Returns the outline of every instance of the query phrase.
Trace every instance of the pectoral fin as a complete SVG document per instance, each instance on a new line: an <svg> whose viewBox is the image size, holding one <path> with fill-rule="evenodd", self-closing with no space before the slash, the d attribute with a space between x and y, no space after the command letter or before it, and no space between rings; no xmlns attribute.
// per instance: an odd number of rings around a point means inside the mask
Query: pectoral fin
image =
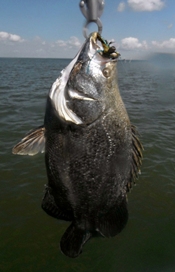
<svg viewBox="0 0 175 272"><path fill-rule="evenodd" d="M43 126L41 126L31 131L17 144L13 147L12 152L13 154L24 155L28 155L32 156L40 152L43 153L45 150L45 127Z"/></svg>

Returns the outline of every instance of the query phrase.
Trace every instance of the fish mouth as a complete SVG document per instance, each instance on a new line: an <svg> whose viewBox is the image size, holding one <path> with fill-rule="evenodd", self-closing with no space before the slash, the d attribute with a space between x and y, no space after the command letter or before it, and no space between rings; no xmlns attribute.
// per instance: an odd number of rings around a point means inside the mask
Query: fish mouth
<svg viewBox="0 0 175 272"><path fill-rule="evenodd" d="M98 32L94 32L90 34L88 39L86 41L79 55L78 60L81 61L86 60L84 59L88 56L91 60L95 55L99 60L100 61L106 61L104 62L113 61L117 61L117 60L120 55L116 50L116 48L109 42L103 38L102 37Z"/></svg>

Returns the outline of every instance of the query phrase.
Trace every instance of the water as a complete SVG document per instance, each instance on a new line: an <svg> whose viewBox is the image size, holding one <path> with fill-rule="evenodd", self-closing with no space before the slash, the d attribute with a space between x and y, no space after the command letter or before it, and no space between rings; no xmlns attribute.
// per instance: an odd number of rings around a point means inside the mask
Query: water
<svg viewBox="0 0 175 272"><path fill-rule="evenodd" d="M170 65L164 61L148 62L144 61L118 62L120 90L131 120L138 127L145 150L142 173L137 184L129 195L129 212L130 216L127 226L116 238L107 239L103 238L91 239L85 246L82 255L76 259L70 259L61 254L59 247L60 238L67 227L68 223L56 220L46 215L40 207L44 189L44 185L47 181L44 163L44 155L40 154L33 157L16 156L11 154L12 147L31 129L42 124L44 115L46 96L53 82L57 77L60 71L68 64L70 60L54 59L0 59L0 152L1 156L0 163L1 170L0 191L0 271L27 272L71 271L82 272L91 271L148 272L175 272L175 266L175 147L174 143L175 137L175 65Z"/></svg>

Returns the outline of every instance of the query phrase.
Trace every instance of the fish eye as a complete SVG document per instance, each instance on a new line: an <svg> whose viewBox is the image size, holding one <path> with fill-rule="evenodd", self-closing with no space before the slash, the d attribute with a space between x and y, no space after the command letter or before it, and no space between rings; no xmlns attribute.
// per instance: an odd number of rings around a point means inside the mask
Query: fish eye
<svg viewBox="0 0 175 272"><path fill-rule="evenodd" d="M105 68L104 68L102 72L103 74L106 78L110 77L110 73L109 69Z"/></svg>

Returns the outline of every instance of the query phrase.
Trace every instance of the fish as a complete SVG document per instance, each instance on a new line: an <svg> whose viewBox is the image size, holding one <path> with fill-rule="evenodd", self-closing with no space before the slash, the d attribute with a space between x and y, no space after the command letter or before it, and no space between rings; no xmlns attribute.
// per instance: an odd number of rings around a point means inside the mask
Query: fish
<svg viewBox="0 0 175 272"><path fill-rule="evenodd" d="M78 257L82 251L83 245L90 239L94 237L113 237L120 233L126 225L128 220L128 212L127 195L138 177L143 157L142 153L143 149L136 127L131 123L119 91L117 73L117 62L119 54L113 46L100 36L97 32L93 32L88 37L75 57L61 73L52 86L47 97L44 124L29 132L12 150L13 154L26 155L34 155L40 152L45 154L45 162L48 180L41 205L42 209L49 215L59 220L64 220L71 223L61 238L60 245L61 252L67 256L73 258Z"/></svg>

